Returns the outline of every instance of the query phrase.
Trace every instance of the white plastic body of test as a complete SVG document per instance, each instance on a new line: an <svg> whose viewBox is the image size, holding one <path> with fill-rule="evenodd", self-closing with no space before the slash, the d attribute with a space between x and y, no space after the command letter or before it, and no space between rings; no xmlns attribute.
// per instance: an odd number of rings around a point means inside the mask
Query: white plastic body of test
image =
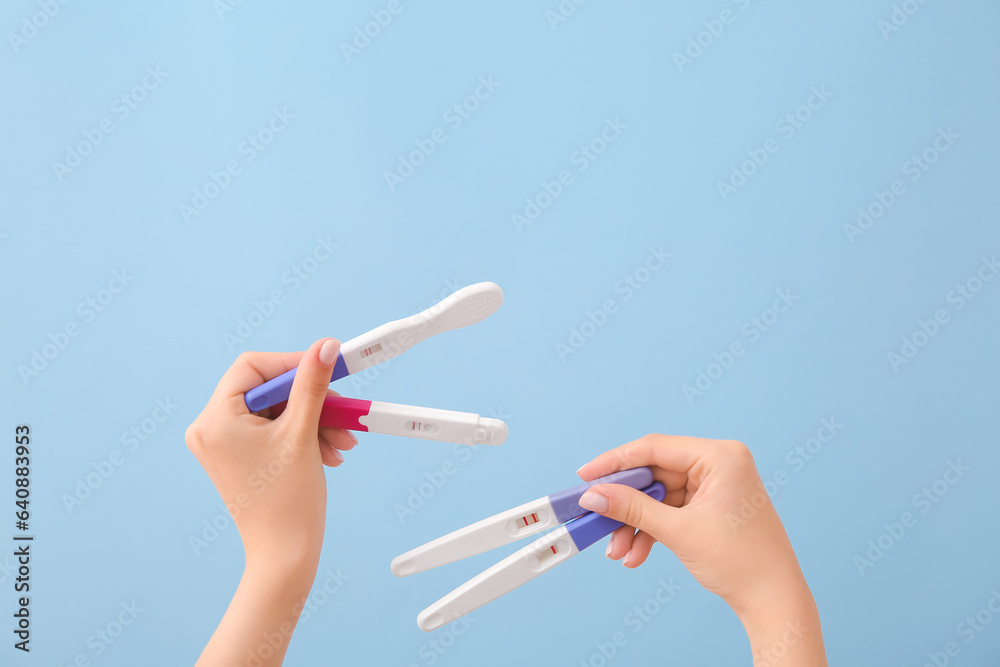
<svg viewBox="0 0 1000 667"><path fill-rule="evenodd" d="M494 600L538 576L556 565L565 561L579 552L566 527L562 526L496 564L454 590L421 612L416 619L420 629L430 632Z"/></svg>
<svg viewBox="0 0 1000 667"><path fill-rule="evenodd" d="M517 541L524 537L541 532L560 523L556 516L548 497L546 496L474 523L411 550L394 558L390 567L394 575L401 577L421 572L491 550L497 547Z"/></svg>
<svg viewBox="0 0 1000 667"><path fill-rule="evenodd" d="M341 353L349 374L354 374L398 355L420 342L430 337L446 331L467 326L480 321L495 312L503 302L503 292L499 286L491 282L481 282L459 289L428 309L414 315L384 324L342 344Z"/></svg>
<svg viewBox="0 0 1000 667"><path fill-rule="evenodd" d="M398 404L371 401L369 413L358 418L358 422L367 427L369 432L473 445L479 444L498 445L505 441L508 433L508 427L502 420L483 417L477 414Z"/></svg>

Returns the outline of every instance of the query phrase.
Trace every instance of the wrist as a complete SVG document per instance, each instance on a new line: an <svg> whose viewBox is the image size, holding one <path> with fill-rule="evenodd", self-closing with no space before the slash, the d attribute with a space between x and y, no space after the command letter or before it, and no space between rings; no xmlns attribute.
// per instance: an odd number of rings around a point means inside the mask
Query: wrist
<svg viewBox="0 0 1000 667"><path fill-rule="evenodd" d="M746 631L750 643L755 665L810 667L823 667L827 665L818 610L812 595L803 579L799 576L798 581L790 581L774 587L753 604L749 604L736 611Z"/></svg>
<svg viewBox="0 0 1000 667"><path fill-rule="evenodd" d="M268 586L287 591L292 594L305 594L311 589L317 572L320 556L319 549L296 549L288 547L256 551L247 553L244 578Z"/></svg>

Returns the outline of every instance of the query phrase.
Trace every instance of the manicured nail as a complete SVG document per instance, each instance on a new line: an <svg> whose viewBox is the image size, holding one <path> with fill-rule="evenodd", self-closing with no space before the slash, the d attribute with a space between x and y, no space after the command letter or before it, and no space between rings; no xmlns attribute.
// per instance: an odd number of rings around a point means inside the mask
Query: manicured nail
<svg viewBox="0 0 1000 667"><path fill-rule="evenodd" d="M612 554L614 539L614 535L612 534L611 538L609 541L606 551L606 557L610 558L611 552Z"/></svg>
<svg viewBox="0 0 1000 667"><path fill-rule="evenodd" d="M609 502L606 497L593 491L587 491L580 497L579 504L581 508L600 513L607 512L609 507Z"/></svg>
<svg viewBox="0 0 1000 667"><path fill-rule="evenodd" d="M321 346L318 357L321 364L328 366L332 366L336 360L339 344L339 342L334 339L332 339L327 341Z"/></svg>
<svg viewBox="0 0 1000 667"><path fill-rule="evenodd" d="M338 450L332 446L330 446L335 458L340 462L344 462L344 457L342 453Z"/></svg>
<svg viewBox="0 0 1000 667"><path fill-rule="evenodd" d="M631 552L632 551L628 551L625 555L622 561L622 565L627 567L629 560Z"/></svg>
<svg viewBox="0 0 1000 667"><path fill-rule="evenodd" d="M357 437L354 433L354 432L350 430L346 430L346 432L350 439L356 444L359 442Z"/></svg>

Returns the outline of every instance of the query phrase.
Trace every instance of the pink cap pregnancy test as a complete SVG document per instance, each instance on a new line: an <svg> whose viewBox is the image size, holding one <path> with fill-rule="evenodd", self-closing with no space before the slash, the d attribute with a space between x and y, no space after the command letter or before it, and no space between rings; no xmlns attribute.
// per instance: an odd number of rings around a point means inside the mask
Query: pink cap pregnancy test
<svg viewBox="0 0 1000 667"><path fill-rule="evenodd" d="M477 414L327 395L320 418L320 426L472 445L476 444L499 445L505 441L508 433L507 425L502 420L483 417Z"/></svg>

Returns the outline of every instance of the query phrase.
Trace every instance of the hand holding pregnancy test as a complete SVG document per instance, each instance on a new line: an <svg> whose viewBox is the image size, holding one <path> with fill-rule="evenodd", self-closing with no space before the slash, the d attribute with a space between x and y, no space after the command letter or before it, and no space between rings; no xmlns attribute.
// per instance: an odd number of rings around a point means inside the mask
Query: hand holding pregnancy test
<svg viewBox="0 0 1000 667"><path fill-rule="evenodd" d="M496 311L503 301L502 289L494 283L482 282L460 289L421 313L385 324L342 344L334 369L331 382L366 369L398 355L420 342L434 335L481 321ZM338 428L466 444L502 444L507 436L507 425L501 420L482 417L477 414L340 397L327 396L319 425ZM297 369L292 369L246 392L245 401L249 411L257 412L287 400Z"/></svg>
<svg viewBox="0 0 1000 667"><path fill-rule="evenodd" d="M663 484L653 481L653 473L647 466L618 472L524 504L455 531L396 557L391 564L391 571L398 576L406 576L460 560L518 540L555 526L560 526L468 581L421 612L417 618L418 626L425 631L432 631L500 597L570 558L624 525L620 522L583 509L579 505L580 497L592 486L598 484L621 484L640 490L657 501L663 501L666 491Z"/></svg>

